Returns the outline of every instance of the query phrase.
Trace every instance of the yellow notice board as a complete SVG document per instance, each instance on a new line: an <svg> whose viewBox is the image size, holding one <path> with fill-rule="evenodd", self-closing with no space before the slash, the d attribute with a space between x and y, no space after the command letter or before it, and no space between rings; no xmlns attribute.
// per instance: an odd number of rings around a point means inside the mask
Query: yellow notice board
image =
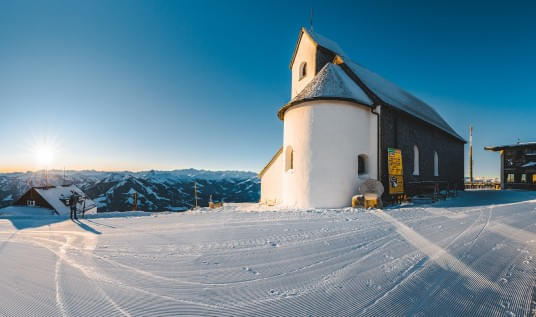
<svg viewBox="0 0 536 317"><path fill-rule="evenodd" d="M389 175L389 193L392 194L402 194L404 193L404 189L403 176L401 175Z"/></svg>
<svg viewBox="0 0 536 317"><path fill-rule="evenodd" d="M392 148L388 148L388 163L389 175L403 175L402 159L402 155L401 150Z"/></svg>
<svg viewBox="0 0 536 317"><path fill-rule="evenodd" d="M400 149L388 148L388 154L389 188L389 194L403 194L404 192L403 170L402 159L402 153Z"/></svg>

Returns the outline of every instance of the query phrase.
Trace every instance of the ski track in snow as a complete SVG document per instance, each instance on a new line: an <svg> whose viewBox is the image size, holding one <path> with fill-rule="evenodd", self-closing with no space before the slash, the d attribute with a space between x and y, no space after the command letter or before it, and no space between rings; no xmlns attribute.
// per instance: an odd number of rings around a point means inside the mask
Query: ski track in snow
<svg viewBox="0 0 536 317"><path fill-rule="evenodd" d="M536 193L502 192L470 192L437 204L366 212L361 210L263 211L240 212L232 208L174 214L157 214L147 217L117 217L82 220L80 225L68 220L47 222L30 217L0 218L0 315L56 316L151 316L201 315L234 316L332 316L445 315L526 316L530 314L532 294L536 279ZM501 198L517 198L521 201L506 199L507 203L501 204Z"/></svg>

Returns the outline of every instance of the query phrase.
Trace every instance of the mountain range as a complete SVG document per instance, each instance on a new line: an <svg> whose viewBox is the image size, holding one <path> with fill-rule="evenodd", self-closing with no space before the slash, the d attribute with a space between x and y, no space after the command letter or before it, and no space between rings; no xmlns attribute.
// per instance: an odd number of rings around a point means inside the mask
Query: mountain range
<svg viewBox="0 0 536 317"><path fill-rule="evenodd" d="M97 203L99 212L132 210L135 192L137 196L137 209L148 211L180 211L192 208L195 204L195 190L197 194L198 206L207 206L211 196L214 202L255 202L259 200L260 192L260 181L255 173L240 171L214 171L190 169L168 171L114 172L107 172L90 170L80 171L64 171L56 170L48 171L48 185L75 184L85 192L87 196ZM0 174L0 208L11 204L32 186L43 186L47 183L45 171L19 173L6 173Z"/></svg>

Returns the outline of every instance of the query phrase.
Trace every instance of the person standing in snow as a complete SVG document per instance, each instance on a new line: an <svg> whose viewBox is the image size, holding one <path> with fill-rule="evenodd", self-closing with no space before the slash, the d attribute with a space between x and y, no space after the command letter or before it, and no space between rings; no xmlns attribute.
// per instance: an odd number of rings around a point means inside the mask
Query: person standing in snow
<svg viewBox="0 0 536 317"><path fill-rule="evenodd" d="M77 210L78 194L77 196L75 192L72 192L72 194L70 198L70 216L71 220L76 219L78 219L76 214Z"/></svg>

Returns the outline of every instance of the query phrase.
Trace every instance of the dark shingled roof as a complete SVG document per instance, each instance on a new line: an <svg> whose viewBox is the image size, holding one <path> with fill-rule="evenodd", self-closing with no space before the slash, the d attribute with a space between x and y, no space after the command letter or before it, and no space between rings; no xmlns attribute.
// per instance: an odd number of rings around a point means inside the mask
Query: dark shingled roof
<svg viewBox="0 0 536 317"><path fill-rule="evenodd" d="M432 125L440 129L461 141L466 142L432 107L396 85L377 74L354 62L347 57L338 44L331 40L314 32L302 28L300 39L303 33L307 33L318 45L340 57L340 62L344 63L350 70L372 94L384 103ZM289 108L302 93L298 95L278 112L278 116L282 118L281 112ZM338 96L343 99L347 99L347 94ZM356 82L352 81L353 85L357 87L361 90ZM308 85L304 90L310 86Z"/></svg>

